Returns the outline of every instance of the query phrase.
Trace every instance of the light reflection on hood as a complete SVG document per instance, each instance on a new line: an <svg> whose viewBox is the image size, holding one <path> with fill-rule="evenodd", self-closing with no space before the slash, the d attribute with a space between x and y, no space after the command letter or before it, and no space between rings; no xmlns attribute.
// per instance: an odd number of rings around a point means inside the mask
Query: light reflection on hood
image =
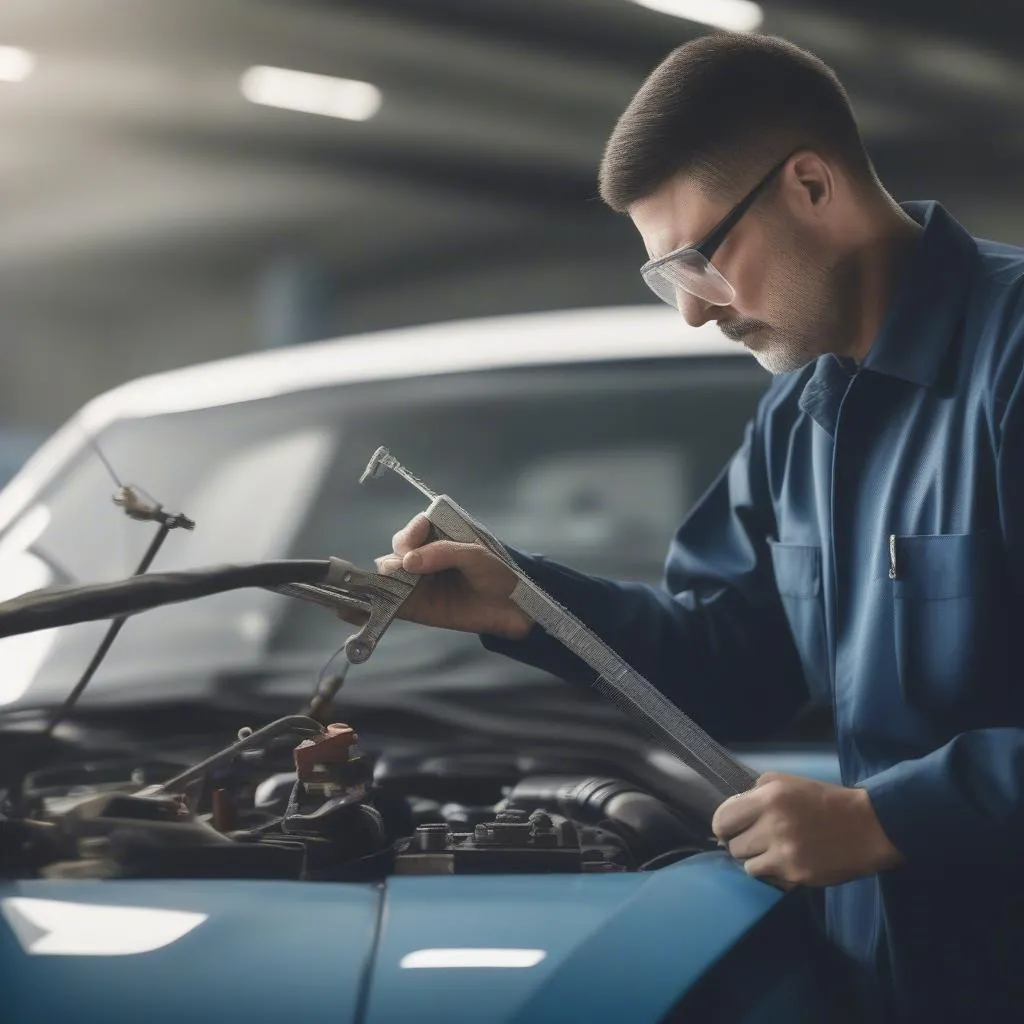
<svg viewBox="0 0 1024 1024"><path fill-rule="evenodd" d="M22 897L0 899L0 910L25 952L31 955L122 956L151 952L174 943L208 919L206 914L163 909L90 904Z"/></svg>

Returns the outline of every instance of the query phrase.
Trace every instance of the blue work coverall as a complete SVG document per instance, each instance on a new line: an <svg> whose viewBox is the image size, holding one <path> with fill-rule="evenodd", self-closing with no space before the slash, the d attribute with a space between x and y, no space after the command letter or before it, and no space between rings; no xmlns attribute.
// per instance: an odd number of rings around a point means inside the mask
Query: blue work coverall
<svg viewBox="0 0 1024 1024"><path fill-rule="evenodd" d="M843 783L867 789L882 827L907 860L896 869L831 888L826 894L828 932L850 956L875 1003L871 1019L899 1021L1024 1020L1024 536L1024 250L972 238L940 205L914 203L903 207L924 227L875 343L861 366L830 355L773 382L748 426L742 446L687 519L671 544L663 587L591 578L539 557L521 557L523 569L705 728L724 741L764 737L810 700L833 704ZM593 673L536 627L523 642L484 637L485 646L574 681Z"/></svg>

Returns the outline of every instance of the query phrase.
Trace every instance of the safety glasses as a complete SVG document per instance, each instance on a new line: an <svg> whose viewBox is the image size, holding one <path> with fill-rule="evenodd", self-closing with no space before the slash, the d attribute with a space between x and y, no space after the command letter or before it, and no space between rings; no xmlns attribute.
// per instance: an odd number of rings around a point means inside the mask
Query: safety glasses
<svg viewBox="0 0 1024 1024"><path fill-rule="evenodd" d="M735 296L735 289L711 263L712 258L727 236L758 197L771 183L780 172L794 153L790 153L770 170L746 196L738 202L714 228L698 244L685 246L645 263L641 269L643 280L660 299L675 308L679 308L679 292L687 293L711 305L722 306L730 304Z"/></svg>

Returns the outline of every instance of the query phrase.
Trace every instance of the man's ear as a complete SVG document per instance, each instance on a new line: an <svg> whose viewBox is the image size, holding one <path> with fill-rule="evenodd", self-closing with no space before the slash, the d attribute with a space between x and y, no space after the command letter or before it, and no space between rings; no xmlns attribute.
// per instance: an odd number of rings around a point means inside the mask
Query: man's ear
<svg viewBox="0 0 1024 1024"><path fill-rule="evenodd" d="M805 213L819 213L833 201L836 190L836 178L830 163L814 151L808 150L797 154L784 170L783 183L791 201L796 205L797 209Z"/></svg>

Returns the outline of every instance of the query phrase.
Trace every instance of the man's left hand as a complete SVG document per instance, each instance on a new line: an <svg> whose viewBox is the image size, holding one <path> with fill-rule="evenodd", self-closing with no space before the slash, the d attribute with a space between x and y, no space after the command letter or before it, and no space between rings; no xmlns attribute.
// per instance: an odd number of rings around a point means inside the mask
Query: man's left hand
<svg viewBox="0 0 1024 1024"><path fill-rule="evenodd" d="M896 866L904 859L882 830L866 791L770 771L759 777L754 789L726 800L716 811L711 827L749 874L788 888L793 885L822 886L836 884Z"/></svg>

